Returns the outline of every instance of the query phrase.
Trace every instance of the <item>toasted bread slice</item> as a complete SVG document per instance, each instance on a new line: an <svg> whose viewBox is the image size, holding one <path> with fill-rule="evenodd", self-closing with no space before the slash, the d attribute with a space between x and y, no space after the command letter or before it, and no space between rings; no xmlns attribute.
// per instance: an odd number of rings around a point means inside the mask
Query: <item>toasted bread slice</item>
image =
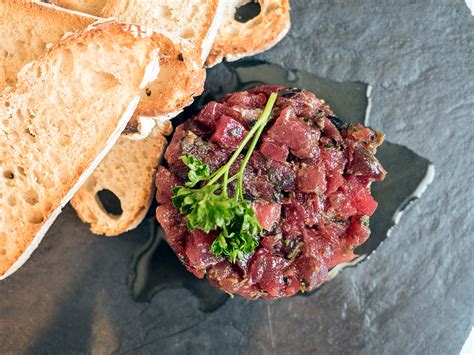
<svg viewBox="0 0 474 355"><path fill-rule="evenodd" d="M72 10L93 15L96 16L100 16L101 10L106 5L107 0L49 0L50 3Z"/></svg>
<svg viewBox="0 0 474 355"><path fill-rule="evenodd" d="M193 86L197 95L202 92L205 70L195 71L204 75L189 75L192 69L186 68L193 61L187 60L183 61L179 59L188 56L186 46L180 46L179 42L173 42L166 36L155 33L154 38L159 43L160 53L160 73L157 80L152 85L147 87L146 96L142 98L134 115L135 119L130 121L122 135L126 134L128 138L121 138L94 172L88 181L76 194L71 202L82 221L91 225L91 231L96 234L101 234L109 236L116 236L134 228L143 220L153 197L155 172L166 147L166 140L162 135L171 133L171 124L168 120L180 113L180 109L192 103L194 96L185 94ZM107 212L100 200L98 194L101 190L107 190L111 192L119 199L122 211L121 215L114 215ZM160 115L152 120L148 117L156 114ZM148 135L148 130L152 131L151 135L143 139L143 135ZM140 140L133 141L129 138L140 138ZM134 128L135 124L142 126ZM172 109L178 109L175 113ZM141 117L139 112L145 116Z"/></svg>
<svg viewBox="0 0 474 355"><path fill-rule="evenodd" d="M191 47L185 42L177 38L173 38L167 34L156 32L154 38L160 49L160 73L157 80L150 84L142 93L141 99L135 114L137 118L141 117L145 118L154 117L159 121L163 120L165 117L169 119L174 117L185 107L191 104L196 96L200 95L203 91L206 77L206 72L198 63Z"/></svg>
<svg viewBox="0 0 474 355"><path fill-rule="evenodd" d="M13 85L16 81L16 73L27 63L37 58L44 52L48 44L57 42L65 33L83 29L99 19L92 16L71 11L47 4L40 4L25 0L0 0L0 36L4 39L0 43L0 70L0 90L7 85ZM160 73L156 81L149 85L142 93L142 101L124 132L132 139L142 139L149 133L155 124L148 116L159 118L176 116L182 109L193 101L193 97L202 93L205 79L205 70L200 67L191 47L178 39L173 39L161 33L156 33L153 38L160 49Z"/></svg>
<svg viewBox="0 0 474 355"><path fill-rule="evenodd" d="M83 183L116 141L130 118L139 100L139 94L149 82L156 79L159 69L158 51L150 33L135 25L125 25L108 21L89 26L86 30L66 36L36 60L28 64L19 72L16 86L6 88L0 96L0 160L1 164L0 189L0 279L7 277L26 261L63 207Z"/></svg>
<svg viewBox="0 0 474 355"><path fill-rule="evenodd" d="M91 225L91 232L111 236L116 236L134 228L142 221L153 198L155 173L166 147L166 141L163 135L171 133L170 119L178 114L182 108L193 102L193 94L201 94L205 77L205 71L193 66L192 54L188 52L187 46L162 34L155 33L153 38L160 49L160 72L157 80L147 87L132 120L128 124L121 137L87 182L76 194L71 202L82 221ZM98 191L109 190L120 200L122 212L119 216L114 216L106 210L98 197ZM133 141L129 138L141 140ZM151 135L146 137L151 130Z"/></svg>
<svg viewBox="0 0 474 355"><path fill-rule="evenodd" d="M222 21L208 57L206 61L206 66L211 67L219 63L224 59L228 61L234 61L244 57L260 53L270 48L280 41L287 33L290 27L290 7L289 0L258 0L260 7L260 13L255 17L245 22L241 22L236 19L236 12L238 8L247 4L253 1L245 0L227 0Z"/></svg>
<svg viewBox="0 0 474 355"><path fill-rule="evenodd" d="M171 121L163 121L154 128L152 133L146 138L135 142L122 136L93 174L75 195L71 202L81 220L91 225L91 231L96 234L103 234L109 236L115 236L134 228L143 220L153 199L154 181L157 167L161 161L167 142L164 136L172 133ZM107 208L101 200L100 193L104 191L111 193L118 199L118 207L119 211L115 212ZM135 158L123 160L124 156Z"/></svg>
<svg viewBox="0 0 474 355"><path fill-rule="evenodd" d="M68 11L58 11L48 5L36 4L26 0L0 0L0 36L2 40L0 44L0 90L9 85L14 85L16 81L16 75L25 64L36 59L44 53L48 44L59 41L65 33L84 29L99 19L88 15L81 15Z"/></svg>
<svg viewBox="0 0 474 355"><path fill-rule="evenodd" d="M60 39L64 33L85 27L96 18L42 4L36 4L25 1L11 1L0 0L0 13L4 14L8 20L0 23L0 35L10 41L0 42L0 49L9 54L4 59L0 56L0 65L9 68L18 68L38 57L45 51L46 43L54 42ZM75 199L73 204L81 218L92 225L94 231L99 234L114 235L129 229L138 224L143 218L141 211L146 203L152 198L153 188L146 178L149 174L149 167L162 153L158 148L157 142L164 142L164 137L137 142L137 148L124 149L114 146L110 153L113 157L121 156L122 162L115 159L105 159L91 177L98 185L115 192L118 186L114 179L108 179L100 172L120 170L124 163L136 161L143 163L133 168L122 172L121 179L129 182L129 191L136 191L140 198L133 200L128 199L122 203L123 213L121 217L114 221L103 213L98 212L95 214L98 219L97 223L83 214L89 209L98 211L101 207L96 200L87 200L87 188L76 193L84 197ZM143 91L142 114L158 116L163 120L171 118L178 114L181 109L192 102L194 94L201 93L205 77L205 71L198 67L189 46L178 40L174 40L163 34L155 33L153 39L160 50L160 72L156 81L150 87ZM138 115L137 110L122 134L132 139L143 139L153 130L157 120ZM9 84L16 82L14 69L9 72ZM121 137L117 145L133 147L133 142L125 143ZM0 88L6 85L6 80L0 80ZM144 157L142 152L147 150L151 153ZM143 176L143 179L135 179L136 176ZM99 220L100 216L104 216L104 221ZM21 28L23 31L11 30ZM95 206L87 206L92 202ZM110 225L110 230L104 229ZM26 21L24 26L20 22ZM15 44L19 42L21 46Z"/></svg>
<svg viewBox="0 0 474 355"><path fill-rule="evenodd" d="M220 24L226 0L210 0L206 1L192 0L150 0L146 1L138 0L108 0L101 13L102 17L114 17L123 22L137 23L148 26L157 31L165 31L175 36L183 39L189 41L200 59L200 65L201 67L208 55Z"/></svg>

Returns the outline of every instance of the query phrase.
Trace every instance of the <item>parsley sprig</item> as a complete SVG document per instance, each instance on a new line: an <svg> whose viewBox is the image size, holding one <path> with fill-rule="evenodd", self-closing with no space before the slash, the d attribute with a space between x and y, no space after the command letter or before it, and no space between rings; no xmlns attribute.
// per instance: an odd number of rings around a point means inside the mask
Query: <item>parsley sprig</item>
<svg viewBox="0 0 474 355"><path fill-rule="evenodd" d="M209 166L192 155L186 154L181 157L184 164L189 168L188 179L184 186L178 186L173 189L173 204L183 214L187 216L187 226L190 231L198 229L208 233L218 229L219 233L211 245L211 250L216 256L225 255L231 263L235 263L237 259L242 259L245 254L253 252L259 243L258 239L264 230L259 223L249 201L245 200L243 194L243 177L245 169L263 131L270 118L272 110L278 94L272 92L260 117L230 158L227 163L211 174ZM229 171L232 165L243 151L250 141L250 144L241 164L238 173L229 178ZM236 191L232 197L228 195L228 184L237 179ZM196 189L197 184L207 181L207 182Z"/></svg>

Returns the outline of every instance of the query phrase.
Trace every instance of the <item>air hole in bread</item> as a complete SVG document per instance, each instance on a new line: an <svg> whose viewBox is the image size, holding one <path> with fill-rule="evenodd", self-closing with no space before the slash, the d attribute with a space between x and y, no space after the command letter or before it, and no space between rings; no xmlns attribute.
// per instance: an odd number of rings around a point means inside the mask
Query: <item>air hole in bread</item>
<svg viewBox="0 0 474 355"><path fill-rule="evenodd" d="M71 144L71 138L67 136L62 136L59 138L59 142L60 146L65 147Z"/></svg>
<svg viewBox="0 0 474 355"><path fill-rule="evenodd" d="M92 67L88 65L85 65L81 73L81 79L83 83L83 87L88 89L87 95L94 95L98 91L105 91L114 87L120 84L118 80L113 74L101 71L101 72L97 71Z"/></svg>
<svg viewBox="0 0 474 355"><path fill-rule="evenodd" d="M61 58L60 59L60 68L61 72L67 75L71 75L73 70L74 62L73 54L72 54L71 50L67 49L63 49Z"/></svg>
<svg viewBox="0 0 474 355"><path fill-rule="evenodd" d="M24 168L20 166L17 166L17 170L18 174L24 177L26 176Z"/></svg>
<svg viewBox="0 0 474 355"><path fill-rule="evenodd" d="M34 135L29 127L25 129L25 133L27 133L30 137L34 138L36 137L35 134Z"/></svg>
<svg viewBox="0 0 474 355"><path fill-rule="evenodd" d="M5 102L5 107L8 107L6 108L10 107L10 102L8 101Z"/></svg>
<svg viewBox="0 0 474 355"><path fill-rule="evenodd" d="M257 1L252 1L235 9L234 19L239 22L244 23L249 21L256 17L260 14L261 10L261 6L259 2Z"/></svg>
<svg viewBox="0 0 474 355"><path fill-rule="evenodd" d="M102 189L96 193L96 196L106 213L115 216L122 216L123 210L121 206L121 202L117 195L111 191L107 189Z"/></svg>
<svg viewBox="0 0 474 355"><path fill-rule="evenodd" d="M17 109L16 114L17 119L20 120L24 120L24 116L21 109Z"/></svg>
<svg viewBox="0 0 474 355"><path fill-rule="evenodd" d="M195 33L193 29L191 28L187 28L180 34L182 38L191 40L195 35Z"/></svg>
<svg viewBox="0 0 474 355"><path fill-rule="evenodd" d="M27 203L33 206L37 204L39 200L38 195L36 191L32 189L29 189L28 191L24 193L24 198Z"/></svg>
<svg viewBox="0 0 474 355"><path fill-rule="evenodd" d="M55 181L51 178L48 178L44 179L38 180L39 183L43 185L46 189L50 189L55 187Z"/></svg>
<svg viewBox="0 0 474 355"><path fill-rule="evenodd" d="M39 224L43 222L44 218L43 214L39 211L31 209L27 211L27 221L32 224Z"/></svg>
<svg viewBox="0 0 474 355"><path fill-rule="evenodd" d="M14 175L12 171L8 169L3 171L3 177L7 179L14 179L15 176Z"/></svg>
<svg viewBox="0 0 474 355"><path fill-rule="evenodd" d="M69 170L66 169L68 168L64 168L59 171L59 179L61 183L61 184L65 185L69 182L70 174Z"/></svg>
<svg viewBox="0 0 474 355"><path fill-rule="evenodd" d="M40 66L37 66L36 71L36 77L39 78L40 78L42 74L42 70Z"/></svg>
<svg viewBox="0 0 474 355"><path fill-rule="evenodd" d="M7 200L7 203L10 205L8 206L14 207L16 204L16 197L14 195L10 195Z"/></svg>
<svg viewBox="0 0 474 355"><path fill-rule="evenodd" d="M162 16L165 18L172 18L172 12L168 6L162 6Z"/></svg>

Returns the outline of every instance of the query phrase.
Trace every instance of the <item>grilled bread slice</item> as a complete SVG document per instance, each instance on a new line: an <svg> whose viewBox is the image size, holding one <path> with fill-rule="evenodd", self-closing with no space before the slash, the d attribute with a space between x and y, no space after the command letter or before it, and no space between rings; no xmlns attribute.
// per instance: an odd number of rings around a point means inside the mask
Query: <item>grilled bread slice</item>
<svg viewBox="0 0 474 355"><path fill-rule="evenodd" d="M215 40L209 55L206 61L206 66L211 67L219 63L224 59L228 61L234 61L244 57L253 55L269 49L281 40L286 34L290 27L290 7L289 0L260 0L256 1L242 0L226 0L225 3L224 15ZM258 3L260 10L259 14L253 18L245 22L241 20L239 21L235 11L243 6L247 6L251 2Z"/></svg>
<svg viewBox="0 0 474 355"><path fill-rule="evenodd" d="M135 141L121 137L109 153L87 181L71 200L72 205L83 222L90 224L92 233L113 236L118 235L136 227L144 218L153 199L154 181L157 167L161 161L167 142L164 136L170 134L172 130L171 122L167 120L159 123L153 130L151 134L143 140ZM109 202L118 204L113 211L101 197L104 192L111 194L118 200ZM124 156L134 156L134 159L123 159Z"/></svg>
<svg viewBox="0 0 474 355"><path fill-rule="evenodd" d="M125 25L110 21L95 24L80 32L68 35L49 49L35 61L28 64L19 72L17 85L5 88L0 97L0 279L5 278L19 268L29 257L63 207L83 183L116 141L130 118L139 100L139 94L149 82L155 80L159 70L158 49L150 37L152 33L134 25Z"/></svg>
<svg viewBox="0 0 474 355"><path fill-rule="evenodd" d="M69 11L56 11L52 6L36 4L26 0L0 0L0 35L2 39L0 43L0 90L9 85L14 85L16 82L16 75L25 64L36 59L44 53L48 44L56 42L62 38L65 33L84 29L98 19L92 16L86 15L79 15Z"/></svg>
<svg viewBox="0 0 474 355"><path fill-rule="evenodd" d="M0 67L0 88L16 83L16 73L27 63L35 59L45 51L47 44L57 42L65 33L83 29L99 18L63 9L56 6L24 0L0 0L0 35L3 39L0 43ZM173 117L193 101L193 97L200 94L203 90L205 78L205 70L201 68L192 49L188 44L160 33L155 33L153 38L160 49L160 73L156 81L150 84L142 93L140 108L133 116L124 133L135 139L144 138L151 130L155 123L147 117Z"/></svg>
<svg viewBox="0 0 474 355"><path fill-rule="evenodd" d="M105 5L107 0L49 0L48 2L65 8L84 13L90 14L96 16L100 16L101 10Z"/></svg>
<svg viewBox="0 0 474 355"><path fill-rule="evenodd" d="M174 118L185 107L191 104L196 96L200 95L203 91L206 74L205 70L199 65L192 48L188 43L164 33L156 32L154 38L160 49L160 73L157 80L150 84L142 93L141 99L134 116L144 118L155 117L157 121Z"/></svg>
<svg viewBox="0 0 474 355"><path fill-rule="evenodd" d="M200 59L200 65L202 65L206 59L213 43L219 26L221 21L223 11L227 0L210 0L206 1L190 0L150 0L146 1L138 0L107 0L106 4L101 13L102 17L115 17L121 21L146 25L158 31L165 31L175 36L183 39L189 41Z"/></svg>
<svg viewBox="0 0 474 355"><path fill-rule="evenodd" d="M91 231L96 234L103 234L109 236L116 236L136 227L144 218L149 205L153 198L155 173L166 147L166 141L162 134L171 134L171 125L168 119L180 112L166 114L175 108L179 109L185 107L193 101L192 95L186 96L184 92L195 86L195 93L201 93L204 80L204 70L199 69L194 73L203 73L202 77L191 75L192 70L185 67L193 62L189 60L180 61L187 56L186 47L180 45L178 41L173 42L166 36L155 33L154 38L159 45L160 51L160 73L157 80L145 90L153 99L150 105L151 109L160 108L161 121L155 120L150 121L149 117L139 118L133 121L148 126L153 133L144 139L133 141L128 139L146 131L143 126L134 133L131 121L127 126L126 131L133 134L127 138L121 137L87 182L76 194L71 202L81 220L91 225ZM109 214L100 199L98 193L103 190L111 191L120 201L122 212L118 215ZM157 111L144 111L142 106L142 111L146 116L153 115ZM146 95L140 102L139 106L148 104ZM157 108L156 102L161 102Z"/></svg>
<svg viewBox="0 0 474 355"><path fill-rule="evenodd" d="M109 153L115 158L104 159L89 180L94 180L94 186L101 186L120 195L123 212L119 218L113 218L105 213L99 199L86 197L91 195L86 186L77 193L80 197L74 199L73 204L81 219L91 224L93 231L98 234L115 235L130 229L137 225L143 218L143 207L152 199L153 187L149 182L150 168L151 164L156 164L164 149L164 138L158 134L166 132L164 124L158 124L152 138L130 143L122 136ZM79 14L52 6L21 1L0 0L0 13L5 15L5 21L0 22L0 35L10 40L0 42L0 49L9 55L0 58L0 66L9 69L8 80L9 85L16 83L16 71L28 62L37 58L44 52L47 43L58 41L64 33L85 27L97 18ZM205 71L198 67L189 46L178 40L174 40L163 34L155 33L152 38L160 50L160 72L156 81L144 91L143 103L145 107L149 105L158 109L149 111L163 119L174 117L182 108L192 102L194 94L201 93L205 77ZM152 131L157 121L148 117L142 117L135 113L122 134L134 139L142 139ZM118 192L122 181L128 181L128 190L136 199L125 198ZM121 171L121 175L117 182L102 172ZM8 82L0 80L0 88L4 87ZM123 170L124 166L134 168ZM140 162L134 165L128 162ZM97 211L91 216L91 212L86 211ZM25 20L25 25L19 24Z"/></svg>

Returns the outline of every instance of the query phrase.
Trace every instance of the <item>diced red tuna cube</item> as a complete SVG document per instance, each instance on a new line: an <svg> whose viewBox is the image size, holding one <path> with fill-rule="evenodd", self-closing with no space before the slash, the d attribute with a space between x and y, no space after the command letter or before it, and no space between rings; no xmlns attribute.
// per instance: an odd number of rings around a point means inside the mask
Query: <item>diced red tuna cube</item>
<svg viewBox="0 0 474 355"><path fill-rule="evenodd" d="M247 91L252 94L265 94L266 96L270 96L271 93L280 91L281 90L287 87L283 86L258 86Z"/></svg>
<svg viewBox="0 0 474 355"><path fill-rule="evenodd" d="M368 143L372 142L375 138L375 134L374 133L370 128L366 127L365 127L361 124L356 124L348 129L348 136L352 137L354 140L358 141L362 141Z"/></svg>
<svg viewBox="0 0 474 355"><path fill-rule="evenodd" d="M240 144L248 132L242 124L229 116L224 115L219 119L213 135L210 140L217 143L222 147L227 148L236 149Z"/></svg>
<svg viewBox="0 0 474 355"><path fill-rule="evenodd" d="M355 247L362 244L367 240L370 235L370 229L368 225L368 218L363 216L357 215L359 216L352 216L350 219L350 226L345 236L350 242L351 247Z"/></svg>
<svg viewBox="0 0 474 355"><path fill-rule="evenodd" d="M306 228L303 233L303 241L302 254L308 257L318 257L322 258L325 262L331 258L333 254L332 250L332 246L327 242L327 238L323 237L320 232L314 229L310 228Z"/></svg>
<svg viewBox="0 0 474 355"><path fill-rule="evenodd" d="M185 244L185 236L187 229L184 218L175 207L171 204L164 204L159 206L156 211L156 217L159 222L165 233L167 242L181 260L184 261L186 256L185 253L184 242Z"/></svg>
<svg viewBox="0 0 474 355"><path fill-rule="evenodd" d="M294 204L283 205L284 217L281 221L281 226L283 233L285 237L290 239L295 238L302 234L302 232L305 228L305 212L303 206L299 204L293 203Z"/></svg>
<svg viewBox="0 0 474 355"><path fill-rule="evenodd" d="M262 237L259 242L260 245L265 248L269 250L272 250L275 246L281 242L281 235L273 234L269 234L262 236Z"/></svg>
<svg viewBox="0 0 474 355"><path fill-rule="evenodd" d="M281 211L281 205L277 203L258 203L254 205L254 209L257 219L262 227L266 230L271 230L274 224L280 219Z"/></svg>
<svg viewBox="0 0 474 355"><path fill-rule="evenodd" d="M297 177L297 186L300 191L307 193L314 193L319 194L325 192L327 183L326 182L325 172L324 165L318 164L319 165L308 166L304 166L298 170Z"/></svg>
<svg viewBox="0 0 474 355"><path fill-rule="evenodd" d="M339 264L346 262L348 262L356 258L357 256L353 251L351 248L347 248L346 246L342 245L340 246L335 248L334 250L334 254L326 264L328 269L330 269Z"/></svg>
<svg viewBox="0 0 474 355"><path fill-rule="evenodd" d="M165 204L170 202L172 197L172 189L176 186L180 186L184 184L173 174L167 169L162 166L160 166L157 171L156 178L156 184L157 188L156 193L156 197L157 201L161 204Z"/></svg>
<svg viewBox="0 0 474 355"><path fill-rule="evenodd" d="M344 178L339 174L335 174L335 175L326 176L327 184L327 194L330 194L338 190L338 188L342 186L345 182Z"/></svg>
<svg viewBox="0 0 474 355"><path fill-rule="evenodd" d="M290 105L282 110L274 125L268 130L268 136L278 143L288 146L293 154L298 157L304 159L316 159L319 155L319 148L318 144L320 136L320 132L317 128L306 122L296 117L294 110Z"/></svg>
<svg viewBox="0 0 474 355"><path fill-rule="evenodd" d="M322 259L318 257L314 257L300 256L296 262L296 266L298 270L300 277L302 280L306 289L312 289L318 285L322 280L326 279L328 270L325 264Z"/></svg>
<svg viewBox="0 0 474 355"><path fill-rule="evenodd" d="M329 206L328 211L330 211L342 218L347 218L357 213L358 211L354 205L353 206L352 199L347 194L341 191L338 191L333 193L328 196Z"/></svg>
<svg viewBox="0 0 474 355"><path fill-rule="evenodd" d="M361 189L353 196L352 203L359 213L368 216L372 216L376 209L378 204L369 193L366 188Z"/></svg>
<svg viewBox="0 0 474 355"><path fill-rule="evenodd" d="M333 139L339 144L343 143L343 139L340 132L334 124L327 118L324 119L324 124L323 131L327 136Z"/></svg>
<svg viewBox="0 0 474 355"><path fill-rule="evenodd" d="M267 98L265 94L261 93L257 94L253 94L249 92L238 92L226 97L222 100L229 106L238 106L241 108L252 109L259 108L263 108L267 102Z"/></svg>
<svg viewBox="0 0 474 355"><path fill-rule="evenodd" d="M331 144L323 144L321 151L321 161L323 161L325 165L327 173L330 175L339 175L343 173L347 160L345 156L343 151L338 150L336 147Z"/></svg>
<svg viewBox="0 0 474 355"><path fill-rule="evenodd" d="M176 129L171 141L166 150L165 155L165 159L169 162L170 166L174 164L180 164L182 163L180 158L182 154L181 142L186 135L186 132L183 125L179 125Z"/></svg>
<svg viewBox="0 0 474 355"><path fill-rule="evenodd" d="M357 178L353 176L349 176L348 183L349 195L351 199L351 204L356 208L358 213L364 215L371 216L375 211L377 207L378 203L374 200L369 191L368 188L358 182Z"/></svg>
<svg viewBox="0 0 474 355"><path fill-rule="evenodd" d="M348 171L357 176L360 176L375 180L381 180L385 177L386 173L382 166L372 153L361 143L356 143L353 148L352 157L348 167Z"/></svg>
<svg viewBox="0 0 474 355"><path fill-rule="evenodd" d="M255 151L250 160L250 163L255 169L258 174L266 176L265 180L269 181L275 187L284 191L293 191L295 187L296 174L291 164L286 162L280 162L272 159L268 159L263 156L259 151Z"/></svg>
<svg viewBox="0 0 474 355"><path fill-rule="evenodd" d="M210 251L212 243L215 239L215 235L211 234L207 234L199 230L195 230L195 231L191 233L187 233L186 240L186 255L189 261L189 265L199 271L205 270L209 266L217 264L222 258L218 258Z"/></svg>
<svg viewBox="0 0 474 355"><path fill-rule="evenodd" d="M325 238L325 242L331 244L332 246L337 245L341 236L344 235L349 227L349 223L346 221L340 221L336 222L332 221L326 221L318 224L318 228L321 234Z"/></svg>
<svg viewBox="0 0 474 355"><path fill-rule="evenodd" d="M269 140L263 142L259 149L262 155L270 159L281 162L286 162L289 152L289 151L288 147L282 144L278 144Z"/></svg>
<svg viewBox="0 0 474 355"><path fill-rule="evenodd" d="M203 125L212 129L216 128L216 125L220 118L224 115L231 117L235 120L243 124L245 121L242 117L242 115L237 111L220 103L214 101L210 101L195 118L195 122L196 121Z"/></svg>
<svg viewBox="0 0 474 355"><path fill-rule="evenodd" d="M312 93L303 91L293 95L289 98L280 96L277 101L277 105L282 106L289 105L294 108L296 115L310 118L313 114L316 111L323 105L322 101L316 98L316 96Z"/></svg>
<svg viewBox="0 0 474 355"><path fill-rule="evenodd" d="M251 284L258 283L262 289L270 294L271 297L278 297L285 287L285 277L284 272L291 262L281 257L273 255L267 249L259 249L254 255L250 263L249 272L250 277L249 280Z"/></svg>

